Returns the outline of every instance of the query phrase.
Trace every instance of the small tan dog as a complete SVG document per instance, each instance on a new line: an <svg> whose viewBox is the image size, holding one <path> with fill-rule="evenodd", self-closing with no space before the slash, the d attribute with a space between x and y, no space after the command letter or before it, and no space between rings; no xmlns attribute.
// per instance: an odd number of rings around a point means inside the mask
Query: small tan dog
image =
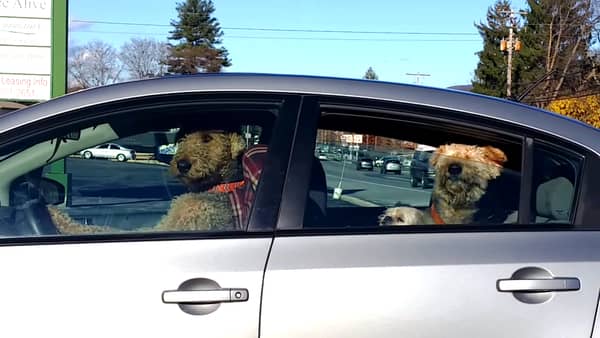
<svg viewBox="0 0 600 338"><path fill-rule="evenodd" d="M440 146L430 159L430 163L435 169L436 175L432 195L432 205L426 212L410 207L400 207L388 208L379 218L379 225L449 224L467 224L473 222L473 217L477 210L477 203L485 193L489 182L500 175L503 164L507 161L507 157L500 149L489 146L482 147L462 144L450 144Z"/></svg>

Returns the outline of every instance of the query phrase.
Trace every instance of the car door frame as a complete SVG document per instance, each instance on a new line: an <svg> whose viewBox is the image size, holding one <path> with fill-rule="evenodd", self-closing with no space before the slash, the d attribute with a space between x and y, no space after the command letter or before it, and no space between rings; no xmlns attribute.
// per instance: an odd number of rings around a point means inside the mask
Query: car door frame
<svg viewBox="0 0 600 338"><path fill-rule="evenodd" d="M600 169L600 155L578 145L566 141L555 135L549 135L534 129L499 121L491 120L457 111L453 112L435 107L397 102L382 102L342 97L329 97L322 95L303 96L308 104L304 105L298 120L298 130L303 131L295 135L290 161L296 165L289 167L288 176L294 178L292 182L286 181L281 206L284 218L280 218L277 229L302 229L303 212L306 201L300 196L307 196L311 172L309 166L296 163L309 163L315 144L321 102L339 102L350 107L356 104L361 109L367 110L368 103L372 101L372 111L392 112L396 118L417 119L426 123L433 123L441 121L467 127L475 126L476 129L493 131L497 127L507 134L522 139L521 177L519 199L518 221L516 226L528 224L531 217L531 200L532 192L531 181L533 174L533 160L534 144L538 141L570 150L575 154L583 158L583 164L580 171L574 197L572 224L574 228L585 230L591 225L600 226L600 208L596 208L588 202L593 200L595 192L600 191L600 181L592 175Z"/></svg>
<svg viewBox="0 0 600 338"><path fill-rule="evenodd" d="M298 164L309 161L315 143L320 112L319 105L321 98L312 96L314 106L301 112L298 128L300 132L296 135L290 161L303 161L291 163L282 198L281 213L266 272L261 324L266 337L274 336L289 328L278 313L284 313L301 322L305 327L300 334L290 332L290 337L308 335L325 328L314 327L313 315L310 321L303 321L300 316L312 306L317 306L311 296L306 304L298 304L290 314L280 307L301 298L303 293L324 300L330 300L326 295L341 302L347 300L342 306L350 306L352 298L364 299L358 289L341 287L333 292L331 283L318 284L335 275L319 275L319 271L330 274L329 267L342 263L340 270L350 285L357 287L353 282L363 280L352 274L353 266L348 260L353 258L369 267L380 268L377 258L384 261L392 261L390 247L363 260L359 255L380 248L376 243L381 244L396 239L401 244L410 246L410 240L429 245L437 240L437 245L445 245L441 240L447 236L465 245L465 250L476 256L483 248L477 247L478 240L491 237L486 232L498 232L500 241L510 242L510 238L521 238L512 250L522 250L524 256L514 261L515 265L531 263L527 258L541 259L542 263L554 264L557 270L571 271L568 261L600 262L599 255L588 248L575 249L568 252L569 244L587 237L586 230L600 230L600 213L589 204L600 187L600 180L594 179L592 174L598 171L600 164L598 155L580 146L534 129L457 112L440 114L444 110L418 105L408 105L415 112L424 112L419 116L408 112L405 116L433 123L444 120L481 129L493 129L496 125L522 139L521 178L519 197L519 218L517 224L474 228L462 227L442 229L441 236L419 237L437 231L430 229L413 229L405 227L372 230L366 229L302 229L305 206L311 172L310 167ZM541 140L573 149L584 157L575 198L573 225L568 226L527 224L530 219L534 140ZM543 246L560 248L550 257L535 252L534 247L542 242L535 237L537 231L548 240ZM297 298L281 300L282 292L290 288L298 290L295 282L281 286L286 281L296 281L305 287ZM317 312L323 315L331 314L327 319L333 325L344 327L347 319L334 317L335 310L326 306L326 313ZM338 257L334 249L327 250L325 245L335 243L339 240L337 248L343 248L348 257ZM578 331L585 332L593 327L596 316L591 311L585 319L586 327ZM597 294L587 287L587 309L591 303L597 303ZM424 258L413 262L400 258L394 259L406 261L407 266L418 264L433 264ZM589 243L600 242L600 234L592 231L589 235ZM500 277L510 278L514 267L504 267ZM401 111L402 103L391 103L389 111ZM492 262L503 263L492 255L482 255ZM452 258L441 258L441 265L451 264ZM417 247L398 250L398 256ZM349 98L340 98L340 102L346 100L351 107L353 99ZM387 105L374 102L375 110ZM461 251L455 248L447 253L452 255ZM365 249L360 238L365 238L368 245ZM294 274L303 270L308 274ZM405 110L397 115L400 120ZM374 231L383 236L374 236ZM593 280L588 273L588 282ZM562 257L557 251L566 253ZM359 100L363 104L369 100ZM329 330L323 334L333 334ZM490 281L492 288L495 280ZM361 309L362 304L355 304ZM361 336L353 331L354 336ZM389 292L394 293L393 287Z"/></svg>
<svg viewBox="0 0 600 338"><path fill-rule="evenodd" d="M259 240L267 245L259 247L265 253L260 263L261 279L263 278L273 233L279 213L279 206L295 132L297 128L298 116L302 106L302 99L298 95L283 93L233 93L204 94L192 93L197 101L201 102L225 95L232 97L254 95L261 97L279 98L284 101L271 131L271 137L268 151L246 230L215 233L199 232L173 233L151 233L104 234L61 236L37 236L0 238L0 249L3 253L24 252L29 247L41 246L42 251L49 251L50 256L60 256L69 251L71 258L77 247L85 246L112 245L115 252L122 251L123 245L133 245L144 251L152 253L151 247L164 247L167 242L179 243L188 250L194 250L190 240L209 240L231 240L231 244L223 243L227 247L235 248L242 246L240 240ZM65 129L64 125L72 126L92 115L97 108L94 106L65 112L49 119L35 120L27 124L21 121L21 125L0 136L0 145L9 147L19 144L35 144L37 140L52 137L57 130ZM249 318L243 318L244 322L256 320L257 328L260 323L260 300L262 296L262 283L259 292L249 295L259 304L257 313ZM231 261L230 265L237 266L240 271L245 271L243 262L252 260L251 256ZM127 100L120 100L111 103L127 108ZM248 250L256 250L257 244L252 244ZM141 105L150 107L158 103L154 102ZM156 290L156 298L160 299L160 290ZM235 254L227 254L223 256L235 258ZM207 264L213 264L211 258ZM189 316L182 312L180 316ZM162 304L166 307L175 305ZM167 96L164 101L170 101Z"/></svg>

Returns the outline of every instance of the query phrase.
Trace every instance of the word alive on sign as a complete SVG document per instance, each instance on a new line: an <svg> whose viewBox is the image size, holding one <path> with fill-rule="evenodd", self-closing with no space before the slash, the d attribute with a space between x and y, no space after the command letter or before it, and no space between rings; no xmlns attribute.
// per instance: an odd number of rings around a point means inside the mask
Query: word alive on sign
<svg viewBox="0 0 600 338"><path fill-rule="evenodd" d="M46 18L50 18L51 14L51 0L0 0L0 16L9 17L25 17Z"/></svg>
<svg viewBox="0 0 600 338"><path fill-rule="evenodd" d="M49 5L47 0L0 0L0 8L4 8L27 9L40 9L44 10Z"/></svg>

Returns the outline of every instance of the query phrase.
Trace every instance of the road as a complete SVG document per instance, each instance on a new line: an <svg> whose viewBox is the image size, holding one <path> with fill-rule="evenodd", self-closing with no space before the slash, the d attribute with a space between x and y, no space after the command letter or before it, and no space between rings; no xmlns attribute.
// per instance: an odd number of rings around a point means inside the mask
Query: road
<svg viewBox="0 0 600 338"><path fill-rule="evenodd" d="M168 172L168 166L128 162L123 163L104 160L85 160L71 157L67 161L67 172L71 173L72 205L69 209L69 214L80 222L101 225L109 225L125 228L133 226L149 226L155 224L167 211L173 197L185 192L185 188ZM364 206L392 206L399 202L414 206L428 206L431 189L412 188L407 174L380 174L378 168L373 171L357 171L355 165L350 162L322 161L327 180L329 207ZM338 186L341 177L342 200L332 200L333 189Z"/></svg>
<svg viewBox="0 0 600 338"><path fill-rule="evenodd" d="M333 190L339 183L341 178L341 186L343 190L343 196L350 196L352 200L357 199L381 206L390 206L400 203L415 206L428 206L431 193L431 188L423 189L421 187L413 188L410 185L410 181L407 170L404 170L401 175L393 174L381 174L378 167L372 171L362 170L357 172L355 163L346 161L345 164L340 161L321 161L326 174L328 190L328 195L331 202L335 203L331 198Z"/></svg>

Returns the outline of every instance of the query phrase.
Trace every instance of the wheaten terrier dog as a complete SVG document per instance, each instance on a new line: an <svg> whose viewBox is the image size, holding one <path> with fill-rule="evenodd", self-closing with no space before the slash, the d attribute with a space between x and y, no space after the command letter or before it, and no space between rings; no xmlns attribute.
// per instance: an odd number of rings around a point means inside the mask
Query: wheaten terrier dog
<svg viewBox="0 0 600 338"><path fill-rule="evenodd" d="M473 217L477 210L477 203L485 193L489 182L499 176L507 158L503 151L497 148L489 146L482 147L462 144L441 145L431 157L430 162L436 173L432 195L431 207L424 211L409 207L400 207L388 208L379 218L379 225L449 224L467 224L473 222Z"/></svg>

